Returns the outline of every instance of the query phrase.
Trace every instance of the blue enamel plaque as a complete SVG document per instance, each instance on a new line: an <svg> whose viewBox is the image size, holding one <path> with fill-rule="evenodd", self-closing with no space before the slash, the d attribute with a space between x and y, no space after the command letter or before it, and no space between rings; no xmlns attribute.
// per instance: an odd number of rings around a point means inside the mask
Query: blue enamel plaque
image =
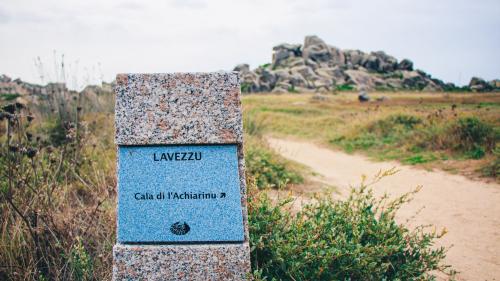
<svg viewBox="0 0 500 281"><path fill-rule="evenodd" d="M183 145L181 146L119 146L118 183L118 241L123 243L148 242L219 242L243 241L243 224L237 151L237 145Z"/></svg>

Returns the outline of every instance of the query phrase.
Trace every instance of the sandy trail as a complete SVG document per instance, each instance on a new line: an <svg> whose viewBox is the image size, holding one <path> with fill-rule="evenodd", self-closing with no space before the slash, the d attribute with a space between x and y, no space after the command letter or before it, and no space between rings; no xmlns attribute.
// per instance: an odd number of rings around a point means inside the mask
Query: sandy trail
<svg viewBox="0 0 500 281"><path fill-rule="evenodd" d="M443 238L439 239L439 246L453 246L448 253L446 262L460 272L457 277L458 280L500 280L500 185L496 184L470 180L462 176L454 175L439 171L427 171L407 166L403 166L396 162L373 162L362 156L335 151L305 142L272 138L267 138L270 146L285 157L308 166L314 171L322 175L325 182L337 187L341 194L346 195L350 185L359 184L362 173L370 177L376 174L380 169L385 170L395 167L400 170L397 174L386 178L374 185L376 193L380 195L384 192L396 196L412 190L418 185L423 185L422 190L416 195L414 200L400 210L398 220L403 222L415 215L418 210L422 209L418 215L409 222L410 226L425 224L433 224L439 229L446 228L449 232Z"/></svg>

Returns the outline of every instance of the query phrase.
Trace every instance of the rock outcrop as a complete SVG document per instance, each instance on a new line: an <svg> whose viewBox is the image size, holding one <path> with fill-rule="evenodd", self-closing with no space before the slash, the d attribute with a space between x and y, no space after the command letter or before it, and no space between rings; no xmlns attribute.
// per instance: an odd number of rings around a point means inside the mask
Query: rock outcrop
<svg viewBox="0 0 500 281"><path fill-rule="evenodd" d="M481 78L477 77L472 77L472 78L468 86L472 92L484 92L499 91L500 89L500 80L496 79L488 82Z"/></svg>
<svg viewBox="0 0 500 281"><path fill-rule="evenodd" d="M0 103L18 102L27 105L33 110L35 115L44 115L64 109L80 107L87 112L113 112L114 100L114 95L112 89L112 84L103 82L101 86L90 85L86 87L80 92L71 90L67 88L65 83L49 83L44 86L25 82L18 78L14 80L5 75L0 75Z"/></svg>
<svg viewBox="0 0 500 281"><path fill-rule="evenodd" d="M445 83L420 70L415 70L412 61L408 59L398 60L382 51L367 53L357 50L343 50L327 44L320 38L316 36L306 36L303 44L280 44L273 48L272 63L260 66L252 71L247 63L235 66L234 71L239 71L242 78L242 92L312 92L331 91L337 89L378 90L413 90L434 91L453 90L460 89L451 83ZM471 83L471 88L481 92L496 89L491 87L493 81L490 83L482 81Z"/></svg>

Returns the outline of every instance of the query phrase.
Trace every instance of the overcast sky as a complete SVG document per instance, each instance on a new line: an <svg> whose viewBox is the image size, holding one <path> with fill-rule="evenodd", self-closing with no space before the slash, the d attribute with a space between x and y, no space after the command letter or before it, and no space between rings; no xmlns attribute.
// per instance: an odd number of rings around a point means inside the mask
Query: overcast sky
<svg viewBox="0 0 500 281"><path fill-rule="evenodd" d="M40 82L39 73L44 73L45 81L57 79L62 74L54 69L54 49L58 64L61 60L61 54L65 55L67 82L72 86L103 79L110 82L118 72L171 72L231 70L236 64L245 62L254 67L271 61L273 46L283 42L302 43L305 35L316 34L330 44L338 47L370 51L383 50L399 59L410 58L416 66L441 79L461 84L467 83L472 76L479 76L489 80L500 77L500 0L492 0L273 0L131 0L127 1L109 0L0 0L0 73L32 82ZM41 57L42 67L35 67L34 58Z"/></svg>

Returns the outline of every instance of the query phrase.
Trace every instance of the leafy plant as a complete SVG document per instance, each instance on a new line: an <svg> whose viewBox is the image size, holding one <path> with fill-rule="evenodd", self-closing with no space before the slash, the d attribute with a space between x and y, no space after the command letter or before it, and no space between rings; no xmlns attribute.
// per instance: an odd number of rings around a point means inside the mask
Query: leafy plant
<svg viewBox="0 0 500 281"><path fill-rule="evenodd" d="M447 249L434 246L435 240L446 234L444 230L438 233L423 226L411 230L396 222L395 217L399 208L408 202L419 189L390 201L388 197L376 198L369 186L383 177L396 172L392 170L378 175L372 183L366 184L364 180L360 187L353 189L348 199L335 201L327 195L317 198L317 202L305 206L294 216L287 209L287 205L293 200L287 199L274 206L264 193L251 193L249 199L249 218L252 270L257 274L259 280L433 280L433 271L452 273L448 265L442 264Z"/></svg>
<svg viewBox="0 0 500 281"><path fill-rule="evenodd" d="M458 140L456 143L456 149L462 149L472 154L474 159L482 158L486 151L491 151L494 147L499 138L499 136L491 125L486 123L475 117L459 118L452 128L452 132Z"/></svg>

